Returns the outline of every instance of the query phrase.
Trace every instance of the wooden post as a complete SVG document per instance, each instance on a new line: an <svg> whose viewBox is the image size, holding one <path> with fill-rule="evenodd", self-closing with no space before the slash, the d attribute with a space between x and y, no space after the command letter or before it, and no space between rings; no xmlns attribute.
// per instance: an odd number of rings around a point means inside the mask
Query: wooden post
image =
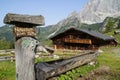
<svg viewBox="0 0 120 80"><path fill-rule="evenodd" d="M30 37L24 37L20 39L15 42L15 46L16 56L16 79L19 80L35 80L35 77L34 64L35 50L36 46L39 42L34 39Z"/></svg>
<svg viewBox="0 0 120 80"><path fill-rule="evenodd" d="M35 34L34 27L34 26L43 25L44 23L44 19L41 15L39 16L31 16L27 15L11 14L10 13L6 15L4 19L4 23L16 25L14 27L14 33L16 41L15 44L15 49L16 65L16 80L35 80L35 74L34 65L34 61L35 53L36 45L40 43L35 39L36 32Z"/></svg>

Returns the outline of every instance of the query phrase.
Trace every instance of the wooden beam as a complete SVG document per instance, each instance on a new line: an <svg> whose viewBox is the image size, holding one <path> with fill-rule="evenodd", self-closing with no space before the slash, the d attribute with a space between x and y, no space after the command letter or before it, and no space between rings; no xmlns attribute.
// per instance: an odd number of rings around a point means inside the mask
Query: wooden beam
<svg viewBox="0 0 120 80"><path fill-rule="evenodd" d="M22 24L25 25L26 24L28 28L29 26L27 25L31 24L29 25L37 26L41 25L40 26L45 24L44 19L45 18L41 15L36 16L30 15L25 15L17 14L9 13L5 16L4 21L4 23L9 24L19 25L17 24L22 25Z"/></svg>
<svg viewBox="0 0 120 80"><path fill-rule="evenodd" d="M38 63L35 65L36 73L36 80L47 80L47 79L52 77L55 76L59 75L60 74L65 73L65 72L77 67L84 64L88 63L92 60L95 59L98 54L97 52L88 52L88 53L78 56L67 59L61 59L56 61L48 62Z"/></svg>

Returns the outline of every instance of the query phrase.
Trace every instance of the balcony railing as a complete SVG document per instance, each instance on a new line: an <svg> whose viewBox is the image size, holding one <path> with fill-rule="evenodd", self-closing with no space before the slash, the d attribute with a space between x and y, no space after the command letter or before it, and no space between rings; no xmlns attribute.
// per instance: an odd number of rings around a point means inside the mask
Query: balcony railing
<svg viewBox="0 0 120 80"><path fill-rule="evenodd" d="M64 39L64 42L75 43L79 43L88 44L92 44L92 41L89 39Z"/></svg>

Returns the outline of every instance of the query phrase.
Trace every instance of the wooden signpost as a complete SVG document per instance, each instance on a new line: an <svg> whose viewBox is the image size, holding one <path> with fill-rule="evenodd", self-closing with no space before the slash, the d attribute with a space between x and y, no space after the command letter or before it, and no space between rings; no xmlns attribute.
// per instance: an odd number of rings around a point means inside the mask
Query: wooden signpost
<svg viewBox="0 0 120 80"><path fill-rule="evenodd" d="M16 65L16 80L35 80L34 62L35 52L36 47L39 43L38 39L37 41L35 37L36 35L35 30L35 26L39 26L44 25L44 17L40 15L38 16L23 15L17 14L13 14L9 13L5 16L4 21L5 22L3 23L10 24L14 25L13 32L14 30L15 42L15 49Z"/></svg>

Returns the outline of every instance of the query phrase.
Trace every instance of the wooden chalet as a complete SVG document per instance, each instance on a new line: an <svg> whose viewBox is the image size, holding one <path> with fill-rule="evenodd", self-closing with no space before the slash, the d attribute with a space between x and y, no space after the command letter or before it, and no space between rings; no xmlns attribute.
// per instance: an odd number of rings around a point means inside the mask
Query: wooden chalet
<svg viewBox="0 0 120 80"><path fill-rule="evenodd" d="M102 34L98 32L94 31L90 29L86 30L82 29L79 29L71 27L72 28L67 29L57 33L58 34L55 34L49 38L52 40L53 44L53 48L56 49L65 49L69 50L67 49L72 50L97 50L100 46L109 45L117 45L117 43L113 37L110 37Z"/></svg>

